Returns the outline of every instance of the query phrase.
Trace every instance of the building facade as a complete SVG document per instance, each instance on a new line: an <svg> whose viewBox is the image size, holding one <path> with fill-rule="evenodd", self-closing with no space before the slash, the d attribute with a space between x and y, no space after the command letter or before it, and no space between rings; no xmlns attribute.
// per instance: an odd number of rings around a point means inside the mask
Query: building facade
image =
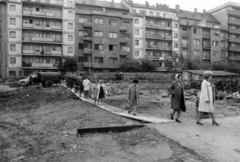
<svg viewBox="0 0 240 162"><path fill-rule="evenodd" d="M228 45L228 52L229 54L228 61L230 64L233 63L240 63L240 4L231 2L224 4L208 11L210 13L222 24L226 26L227 26L227 30L229 34Z"/></svg>
<svg viewBox="0 0 240 162"><path fill-rule="evenodd" d="M75 21L76 25L75 32L76 32L75 47L76 55L79 61L79 69L85 72L111 71L115 71L119 69L122 61L127 58L132 58L133 42L132 29L133 31L133 16L129 14L129 10L120 3L110 2L105 2L94 0L77 0L76 3L76 17Z"/></svg>
<svg viewBox="0 0 240 162"><path fill-rule="evenodd" d="M169 9L168 6L164 5L156 4L156 6L150 6L148 2L145 3L145 5L137 4L130 0L125 0L121 2L125 5L125 6L129 8L130 12L134 14L134 27L133 31L134 37L134 49L133 58L136 59L142 58L151 60L157 63L159 66L158 70L165 71L166 69L166 62L171 61L174 55L179 55L179 25L178 18L173 10Z"/></svg>
<svg viewBox="0 0 240 162"><path fill-rule="evenodd" d="M74 0L25 0L13 0L15 1L8 0L7 5L6 25L7 33L7 47L6 54L7 56L6 77L17 77L26 76L32 73L35 73L39 71L58 71L58 66L64 56L74 56L74 46L75 8Z"/></svg>

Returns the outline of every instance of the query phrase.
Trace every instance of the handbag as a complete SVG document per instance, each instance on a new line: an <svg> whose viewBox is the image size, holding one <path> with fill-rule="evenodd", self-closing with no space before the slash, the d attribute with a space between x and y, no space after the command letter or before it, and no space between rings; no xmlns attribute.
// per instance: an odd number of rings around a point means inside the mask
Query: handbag
<svg viewBox="0 0 240 162"><path fill-rule="evenodd" d="M126 99L128 100L124 103L124 109L129 110L133 109L132 108L132 105L130 100Z"/></svg>

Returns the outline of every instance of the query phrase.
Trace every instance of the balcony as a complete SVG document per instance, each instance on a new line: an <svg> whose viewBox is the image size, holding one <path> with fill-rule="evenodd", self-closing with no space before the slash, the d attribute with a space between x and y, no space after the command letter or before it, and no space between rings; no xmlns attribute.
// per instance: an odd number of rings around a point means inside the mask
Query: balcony
<svg viewBox="0 0 240 162"><path fill-rule="evenodd" d="M240 29L231 29L230 27L229 32L231 33L240 34Z"/></svg>
<svg viewBox="0 0 240 162"><path fill-rule="evenodd" d="M189 33L185 32L182 32L182 37L189 37Z"/></svg>
<svg viewBox="0 0 240 162"><path fill-rule="evenodd" d="M229 47L229 50L232 51L240 52L240 47Z"/></svg>
<svg viewBox="0 0 240 162"><path fill-rule="evenodd" d="M127 38L120 38L120 43L129 43L127 42L131 39Z"/></svg>
<svg viewBox="0 0 240 162"><path fill-rule="evenodd" d="M172 36L168 35L164 35L150 34L145 34L145 37L148 39L157 39L168 40L172 40Z"/></svg>
<svg viewBox="0 0 240 162"><path fill-rule="evenodd" d="M203 34L202 37L206 39L210 39L211 38L210 34Z"/></svg>
<svg viewBox="0 0 240 162"><path fill-rule="evenodd" d="M146 45L146 49L150 49L159 50L172 50L172 47L167 46L155 45Z"/></svg>
<svg viewBox="0 0 240 162"><path fill-rule="evenodd" d="M229 41L230 42L240 43L240 38L231 38L230 36Z"/></svg>
<svg viewBox="0 0 240 162"><path fill-rule="evenodd" d="M235 61L240 61L240 56L229 56L229 60L234 60L232 61L237 60Z"/></svg>
<svg viewBox="0 0 240 162"><path fill-rule="evenodd" d="M47 38L43 37L45 38L41 37L23 37L23 42L36 43L42 43L57 44L62 44L62 40L57 40L53 38Z"/></svg>
<svg viewBox="0 0 240 162"><path fill-rule="evenodd" d="M23 60L22 65L23 68L38 69L58 69L58 64L48 63L25 63Z"/></svg>
<svg viewBox="0 0 240 162"><path fill-rule="evenodd" d="M22 3L26 5L27 4L31 5L35 4L33 5L44 6L51 6L58 7L62 7L63 3L63 1L59 0L50 0L52 1L48 0L30 0L32 1L28 0L23 0Z"/></svg>
<svg viewBox="0 0 240 162"><path fill-rule="evenodd" d="M228 14L230 15L237 16L239 17L240 13L240 11L234 10L228 10Z"/></svg>
<svg viewBox="0 0 240 162"><path fill-rule="evenodd" d="M203 49L211 49L211 46L209 45L203 45L203 47L202 45Z"/></svg>
<svg viewBox="0 0 240 162"><path fill-rule="evenodd" d="M49 55L50 56L58 56L62 55L62 51L52 51L54 50L50 51L42 50L43 51L28 50L23 50L23 55L36 55L40 56L38 55L43 56L44 55L45 56Z"/></svg>
<svg viewBox="0 0 240 162"><path fill-rule="evenodd" d="M84 54L92 54L92 49L86 48L84 48Z"/></svg>
<svg viewBox="0 0 240 162"><path fill-rule="evenodd" d="M84 35L83 40L88 41L92 41L92 36L85 36Z"/></svg>
<svg viewBox="0 0 240 162"><path fill-rule="evenodd" d="M41 30L49 30L53 31L57 30L55 31L60 30L61 31L62 30L62 26L51 26L47 27L45 26L37 26L33 24L31 24L23 23L23 29L27 29L32 30L32 29Z"/></svg>
<svg viewBox="0 0 240 162"><path fill-rule="evenodd" d="M62 15L57 15L53 13L44 12L30 11L23 11L23 14L21 15L25 16L38 17L45 18L58 19L62 19Z"/></svg>
<svg viewBox="0 0 240 162"><path fill-rule="evenodd" d="M211 60L210 55L206 55L208 56L203 56L202 59L205 60Z"/></svg>
<svg viewBox="0 0 240 162"><path fill-rule="evenodd" d="M125 19L133 19L133 16L129 14L125 14L127 15L120 13L113 12L99 11L93 11L85 9L77 9L75 10L76 14L84 14L91 15L95 15L102 16L100 15L104 16L117 17L119 17Z"/></svg>
<svg viewBox="0 0 240 162"><path fill-rule="evenodd" d="M182 48L188 48L190 46L187 44L182 44Z"/></svg>
<svg viewBox="0 0 240 162"><path fill-rule="evenodd" d="M82 24L84 25L82 26L87 27L92 27L93 23L91 22L86 22Z"/></svg>
<svg viewBox="0 0 240 162"><path fill-rule="evenodd" d="M83 66L87 68L92 67L92 62L85 62L84 61Z"/></svg>
<svg viewBox="0 0 240 162"><path fill-rule="evenodd" d="M23 50L23 54L33 54L35 52L32 50Z"/></svg>
<svg viewBox="0 0 240 162"><path fill-rule="evenodd" d="M158 56L146 55L145 58L151 60L165 60L165 58L163 57Z"/></svg>
<svg viewBox="0 0 240 162"><path fill-rule="evenodd" d="M120 51L120 56L126 56L130 54L130 52L124 51Z"/></svg>
<svg viewBox="0 0 240 162"><path fill-rule="evenodd" d="M236 20L230 20L232 19L228 20L228 22L229 24L240 25L240 21Z"/></svg>
<svg viewBox="0 0 240 162"><path fill-rule="evenodd" d="M126 32L128 29L128 27L124 26L121 25L120 27L120 31L122 31Z"/></svg>
<svg viewBox="0 0 240 162"><path fill-rule="evenodd" d="M168 30L172 30L171 27L166 26L166 25L152 24L145 24L146 28L160 29Z"/></svg>
<svg viewBox="0 0 240 162"><path fill-rule="evenodd" d="M109 64L99 63L93 63L92 66L94 68L103 68L116 69L120 68L120 65L118 63L114 64L110 64L109 62Z"/></svg>

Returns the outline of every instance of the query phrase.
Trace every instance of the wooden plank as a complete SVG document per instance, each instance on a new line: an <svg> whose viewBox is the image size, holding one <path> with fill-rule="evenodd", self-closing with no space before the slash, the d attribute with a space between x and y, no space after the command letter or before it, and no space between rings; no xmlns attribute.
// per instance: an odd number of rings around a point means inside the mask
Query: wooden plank
<svg viewBox="0 0 240 162"><path fill-rule="evenodd" d="M81 128L77 130L77 134L81 136L85 134L92 133L102 133L117 132L125 132L135 128L140 128L145 126L143 125L117 125L119 126L115 126L99 127L83 128Z"/></svg>

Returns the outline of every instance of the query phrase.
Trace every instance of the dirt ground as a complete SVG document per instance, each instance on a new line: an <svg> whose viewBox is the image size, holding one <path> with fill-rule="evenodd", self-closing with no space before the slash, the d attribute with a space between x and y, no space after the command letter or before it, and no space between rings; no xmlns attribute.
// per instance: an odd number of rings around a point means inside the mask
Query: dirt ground
<svg viewBox="0 0 240 162"><path fill-rule="evenodd" d="M139 122L117 116L84 102L77 100L75 96L69 91L61 87L54 87L49 89L38 87L30 87L10 92L1 92L0 105L0 162L79 162L147 162L154 162L158 161L163 162L188 162L207 161L192 150L188 149L158 133L155 129L149 128L147 125L143 128L121 133L91 134L87 134L82 137L76 136L76 132L78 128L102 126L109 126L119 124L139 124Z"/></svg>

